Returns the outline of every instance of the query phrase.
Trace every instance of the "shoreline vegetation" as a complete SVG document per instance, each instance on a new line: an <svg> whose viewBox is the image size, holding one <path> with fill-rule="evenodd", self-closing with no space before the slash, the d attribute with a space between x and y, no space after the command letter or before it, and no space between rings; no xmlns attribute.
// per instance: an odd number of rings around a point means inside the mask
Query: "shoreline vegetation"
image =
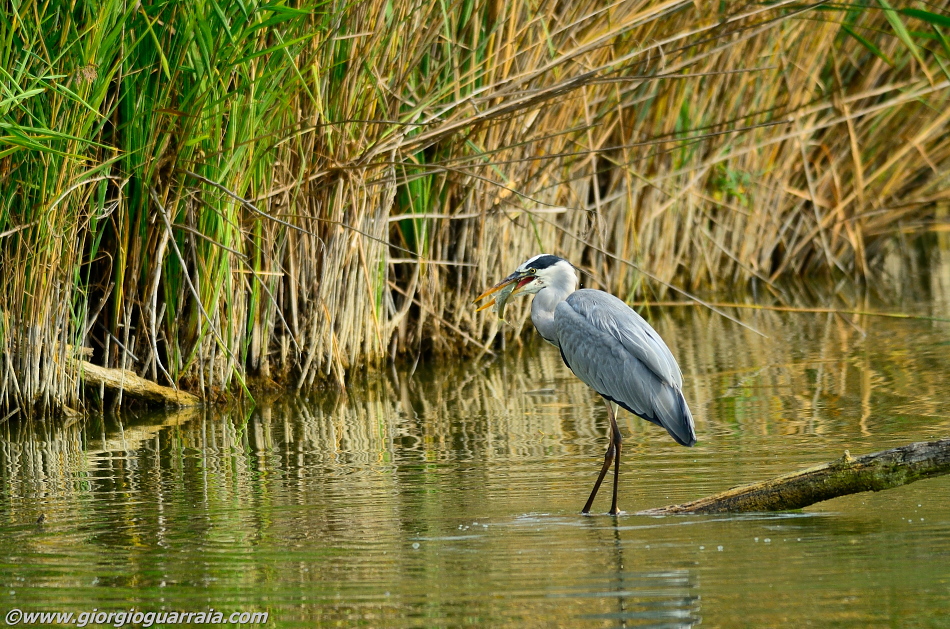
<svg viewBox="0 0 950 629"><path fill-rule="evenodd" d="M755 290L773 303L784 304L777 282L817 274L871 282L889 247L946 229L950 163L950 3L653 2L577 3L266 1L43 3L26 0L0 8L0 266L0 420L116 407L129 401L84 383L83 361L213 401L257 387L284 386L305 390L328 381L345 387L347 370L420 353L447 354L484 350L503 332L491 316L475 315L470 298L539 250L557 253L585 270L589 282L630 300L676 298L679 291Z"/></svg>

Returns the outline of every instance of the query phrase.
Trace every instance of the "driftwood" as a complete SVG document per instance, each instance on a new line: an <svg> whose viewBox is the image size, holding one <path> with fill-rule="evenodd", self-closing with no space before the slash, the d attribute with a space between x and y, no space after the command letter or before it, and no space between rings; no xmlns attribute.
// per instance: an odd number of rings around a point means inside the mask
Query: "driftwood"
<svg viewBox="0 0 950 629"><path fill-rule="evenodd" d="M723 492L686 503L641 511L640 515L698 514L778 511L799 509L818 502L841 496L868 491L881 491L923 479L950 473L950 437L936 441L921 442L855 458L846 451L842 459L760 482L733 488Z"/></svg>
<svg viewBox="0 0 950 629"><path fill-rule="evenodd" d="M199 398L189 393L168 387L162 386L141 377L129 370L115 369L98 366L83 360L75 360L84 382L87 386L100 386L112 391L122 391L123 395L148 402L180 407L198 406L202 403Z"/></svg>

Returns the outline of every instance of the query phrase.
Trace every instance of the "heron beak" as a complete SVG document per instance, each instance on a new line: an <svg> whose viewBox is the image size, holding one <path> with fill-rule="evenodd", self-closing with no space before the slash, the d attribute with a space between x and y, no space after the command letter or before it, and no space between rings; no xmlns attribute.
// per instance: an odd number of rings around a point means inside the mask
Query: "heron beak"
<svg viewBox="0 0 950 629"><path fill-rule="evenodd" d="M476 312L480 312L494 305L496 301L495 299L491 299L490 301L486 302L480 306L476 309Z"/></svg>
<svg viewBox="0 0 950 629"><path fill-rule="evenodd" d="M476 307L475 312L480 312L495 305L495 301L493 298L491 301L487 301L477 308Z"/></svg>
<svg viewBox="0 0 950 629"><path fill-rule="evenodd" d="M484 292L473 301L474 304L501 290L518 279L518 274L512 274L497 284L493 286ZM476 312L479 312L493 306L496 300L492 299L477 308Z"/></svg>
<svg viewBox="0 0 950 629"><path fill-rule="evenodd" d="M516 282L520 283L511 291L507 297L509 298L519 291L522 287L530 282L534 276L517 272L510 275L500 282L487 290L475 299L472 303L476 303ZM479 312L488 308L495 304L496 299L492 299L477 308L475 312Z"/></svg>

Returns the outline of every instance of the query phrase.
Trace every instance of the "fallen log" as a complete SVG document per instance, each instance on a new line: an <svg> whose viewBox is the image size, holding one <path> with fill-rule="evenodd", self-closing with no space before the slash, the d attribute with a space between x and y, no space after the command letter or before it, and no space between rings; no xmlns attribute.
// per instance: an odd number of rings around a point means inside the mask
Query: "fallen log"
<svg viewBox="0 0 950 629"><path fill-rule="evenodd" d="M812 504L840 496L868 491L880 491L907 484L923 479L950 473L950 437L936 441L920 442L854 458L846 451L841 459L764 481L742 486L686 503L641 511L638 515L700 514L779 511L800 509Z"/></svg>
<svg viewBox="0 0 950 629"><path fill-rule="evenodd" d="M102 367L83 360L75 360L80 372L80 377L87 386L101 386L111 391L122 391L123 396L127 396L149 402L178 407L184 407L197 406L201 404L201 399L187 392L163 386L141 377L131 371L127 370Z"/></svg>

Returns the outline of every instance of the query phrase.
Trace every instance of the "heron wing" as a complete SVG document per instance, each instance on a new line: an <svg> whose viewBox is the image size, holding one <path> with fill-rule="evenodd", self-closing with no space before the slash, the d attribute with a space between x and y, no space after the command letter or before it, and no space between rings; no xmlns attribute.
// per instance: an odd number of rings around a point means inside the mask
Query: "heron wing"
<svg viewBox="0 0 950 629"><path fill-rule="evenodd" d="M670 350L659 335L639 314L618 298L603 291L585 289L576 291L567 298L567 305L595 331L608 336L611 342L619 343L633 356L642 362L659 378L666 383L682 388L682 375L678 365Z"/></svg>
<svg viewBox="0 0 950 629"><path fill-rule="evenodd" d="M602 395L641 417L664 427L680 443L691 446L695 441L692 417L682 393L682 374L668 347L647 322L619 299L602 291L580 290L573 293L556 307L554 318L561 354L569 368L582 380Z"/></svg>

